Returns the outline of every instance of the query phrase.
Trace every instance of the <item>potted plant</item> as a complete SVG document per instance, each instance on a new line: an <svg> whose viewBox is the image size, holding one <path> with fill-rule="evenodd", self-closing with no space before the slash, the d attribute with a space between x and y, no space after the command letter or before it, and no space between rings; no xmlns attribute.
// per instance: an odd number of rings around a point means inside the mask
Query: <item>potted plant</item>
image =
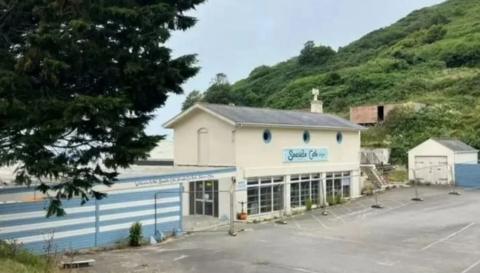
<svg viewBox="0 0 480 273"><path fill-rule="evenodd" d="M243 202L239 202L242 206L242 211L239 213L237 215L238 220L247 220L248 215L244 210L244 208L245 202L241 201Z"/></svg>

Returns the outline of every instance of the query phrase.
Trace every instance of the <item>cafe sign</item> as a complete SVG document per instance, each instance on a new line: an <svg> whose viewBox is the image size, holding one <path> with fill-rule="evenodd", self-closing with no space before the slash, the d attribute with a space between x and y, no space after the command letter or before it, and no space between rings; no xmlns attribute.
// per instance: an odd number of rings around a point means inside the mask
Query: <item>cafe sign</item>
<svg viewBox="0 0 480 273"><path fill-rule="evenodd" d="M296 148L292 149L283 149L283 160L285 163L306 162L315 162L328 161L328 148Z"/></svg>

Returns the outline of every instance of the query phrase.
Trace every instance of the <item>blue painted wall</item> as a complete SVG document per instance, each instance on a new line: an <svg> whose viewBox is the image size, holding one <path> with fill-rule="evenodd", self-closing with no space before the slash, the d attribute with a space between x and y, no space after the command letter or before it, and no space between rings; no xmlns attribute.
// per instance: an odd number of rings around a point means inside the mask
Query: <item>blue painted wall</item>
<svg viewBox="0 0 480 273"><path fill-rule="evenodd" d="M476 164L456 164L455 167L455 174L456 182L457 186L468 188L480 188L480 165Z"/></svg>
<svg viewBox="0 0 480 273"><path fill-rule="evenodd" d="M112 245L126 239L132 223L139 221L143 223L143 234L146 239L155 234L155 202L157 206L157 230L166 234L170 234L175 231L181 231L181 203L180 185L165 187L138 188L131 191L113 192L109 193L108 197L102 200L91 200L82 206L79 199L67 200L63 203L67 213L65 217L57 217L45 218L47 201L23 203L0 204L0 240L14 240L22 244L27 248L37 253L44 252L48 240L53 236L53 246L56 251L65 251Z"/></svg>

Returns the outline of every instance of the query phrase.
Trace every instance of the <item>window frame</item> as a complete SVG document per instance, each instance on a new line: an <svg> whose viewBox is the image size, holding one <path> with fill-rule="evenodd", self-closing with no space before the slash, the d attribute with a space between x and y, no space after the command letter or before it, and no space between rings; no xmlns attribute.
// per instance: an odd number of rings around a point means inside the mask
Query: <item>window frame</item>
<svg viewBox="0 0 480 273"><path fill-rule="evenodd" d="M293 209L306 208L306 201L309 197L312 201L312 204L319 206L321 202L320 199L321 199L320 195L322 186L321 185L323 182L321 173L310 173L308 174L298 174L290 176L290 207ZM315 199L312 195L315 182L318 185L317 190L317 195ZM304 196L306 192L304 185L308 182L308 192L307 196ZM296 193L292 195L292 184L296 189ZM294 195L297 200L294 200Z"/></svg>
<svg viewBox="0 0 480 273"><path fill-rule="evenodd" d="M336 138L337 144L342 144L343 142L343 133L339 131L339 132L336 133Z"/></svg>
<svg viewBox="0 0 480 273"><path fill-rule="evenodd" d="M309 144L311 139L311 136L310 131L306 130L303 132L302 139L303 137L303 141L305 144Z"/></svg>
<svg viewBox="0 0 480 273"><path fill-rule="evenodd" d="M346 199L350 199L351 197L351 192L352 172L350 171L344 171L340 172L331 172L327 173L326 180L326 198L328 199L329 197L336 198L338 191L340 191L341 195L342 198ZM348 196L345 196L345 192L344 189L347 188L347 185L344 185L344 181L348 179L349 181L348 187L349 191L348 192ZM335 187L335 185L336 181L340 181L340 187Z"/></svg>
<svg viewBox="0 0 480 273"><path fill-rule="evenodd" d="M267 144L271 143L272 139L272 134L270 130L269 129L265 129L262 134L262 138L264 143Z"/></svg>
<svg viewBox="0 0 480 273"><path fill-rule="evenodd" d="M247 178L247 214L255 216L268 214L283 210L284 208L285 176L268 176L266 177L261 177ZM266 189L267 188L270 196L267 200L271 201L269 205L262 204L263 201L262 196L262 189ZM250 206L250 200L255 200L256 204L256 213L252 213L252 209ZM255 196L249 194L249 191L255 191ZM268 211L263 209L267 207L271 208ZM278 201L275 198L280 197ZM278 210L275 208L279 208Z"/></svg>

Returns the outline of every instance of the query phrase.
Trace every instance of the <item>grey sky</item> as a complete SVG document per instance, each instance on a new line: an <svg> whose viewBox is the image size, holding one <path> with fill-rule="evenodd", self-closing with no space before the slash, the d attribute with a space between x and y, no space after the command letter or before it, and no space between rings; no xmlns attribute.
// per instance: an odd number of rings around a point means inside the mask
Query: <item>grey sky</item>
<svg viewBox="0 0 480 273"><path fill-rule="evenodd" d="M328 45L335 48L346 45L367 33L379 28L390 25L414 10L443 2L443 0L209 0L192 13L199 21L194 27L184 32L175 32L168 44L173 50L175 55L197 53L201 71L184 86L186 95L193 90L205 90L216 73L222 72L228 75L230 82L234 82L247 76L252 69L263 64L272 65L297 55L306 41L313 40L318 44ZM179 113L185 95L171 95L165 106L156 112L156 117L147 129L148 134L169 134L170 132L162 128L162 124L170 118Z"/></svg>

